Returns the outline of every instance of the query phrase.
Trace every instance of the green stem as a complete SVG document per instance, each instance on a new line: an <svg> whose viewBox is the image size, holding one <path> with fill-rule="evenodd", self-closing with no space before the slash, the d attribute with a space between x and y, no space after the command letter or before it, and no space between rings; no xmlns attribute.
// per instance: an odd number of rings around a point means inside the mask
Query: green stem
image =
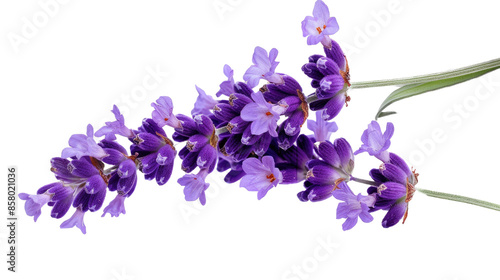
<svg viewBox="0 0 500 280"><path fill-rule="evenodd" d="M316 95L311 95L307 97L306 100L306 101L309 105L310 103L315 101L319 99L318 98Z"/></svg>
<svg viewBox="0 0 500 280"><path fill-rule="evenodd" d="M445 193L417 188L417 190L431 197L461 202L470 204L498 211L500 211L500 205L493 203L481 200L463 196L452 194Z"/></svg>
<svg viewBox="0 0 500 280"><path fill-rule="evenodd" d="M373 186L377 186L378 184L376 182L369 180L362 179L351 176L350 179L350 180L361 183Z"/></svg>
<svg viewBox="0 0 500 280"><path fill-rule="evenodd" d="M222 127L217 129L216 128L215 134L218 135L222 134L223 133L228 132L228 131L227 127Z"/></svg>
<svg viewBox="0 0 500 280"><path fill-rule="evenodd" d="M386 86L399 85L399 86L412 84L416 84L430 82L440 80L447 79L469 74L474 73L488 69L496 68L500 67L500 58L492 60L457 69L449 71L442 72L425 75L404 78L385 80L380 80L360 82L351 83L351 88L365 88Z"/></svg>

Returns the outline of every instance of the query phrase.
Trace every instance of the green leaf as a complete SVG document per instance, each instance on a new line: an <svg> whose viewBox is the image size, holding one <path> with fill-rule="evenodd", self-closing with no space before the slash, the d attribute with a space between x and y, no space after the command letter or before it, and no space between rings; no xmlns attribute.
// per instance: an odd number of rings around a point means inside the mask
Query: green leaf
<svg viewBox="0 0 500 280"><path fill-rule="evenodd" d="M403 86L393 92L384 100L379 109L376 115L375 119L397 113L393 111L387 112L383 112L383 110L393 103L397 101L428 92L458 84L472 79L477 78L485 74L500 68L500 64L498 66L484 70L483 70L461 75L457 74L450 78L447 78L436 80L429 82L411 84Z"/></svg>

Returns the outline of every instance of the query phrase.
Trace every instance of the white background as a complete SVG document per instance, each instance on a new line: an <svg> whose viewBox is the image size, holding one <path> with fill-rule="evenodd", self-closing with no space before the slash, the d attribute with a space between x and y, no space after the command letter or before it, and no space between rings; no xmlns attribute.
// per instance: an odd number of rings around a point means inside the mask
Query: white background
<svg viewBox="0 0 500 280"><path fill-rule="evenodd" d="M333 199L318 203L302 203L295 198L302 185L284 185L272 190L260 201L251 193L235 185L225 185L220 174L211 174L207 206L185 202L181 187L175 182L182 174L177 161L171 181L162 187L141 178L133 196L126 201L126 214L118 218L100 217L102 211L86 214L87 235L76 229L59 229L60 223L71 216L73 209L61 220L52 219L46 206L36 224L24 212L24 203L18 203L18 273L6 273L6 263L0 264L1 279L100 279L110 280L147 279L438 279L443 280L498 279L500 213L478 207L430 198L417 193L411 202L408 220L389 229L381 228L382 212L374 214L375 220L370 224L359 223L353 230L344 233L335 215L337 202ZM18 166L18 192L35 193L38 188L55 180L50 170L49 158L59 156L71 134L84 133L88 122L98 128L113 118L110 112L113 104L121 106L128 127L137 127L151 112L150 104L163 94L173 98L176 113L189 114L196 96L195 83L213 95L224 78L222 68L226 63L233 67L237 81L250 65L254 46L279 49L278 71L293 75L310 94L309 79L299 70L310 55L323 52L319 46L308 46L301 33L300 22L312 12L314 1L217 0L167 1L71 1L61 4L44 23L42 1L1 1L0 10L0 75L2 143L2 182L6 182L7 165ZM342 1L328 0L331 14L337 18L341 29L334 37L348 54L352 82L409 76L448 70L496 58L500 51L498 5L497 1L420 1L398 0ZM397 127L390 150L402 156L421 173L418 187L465 195L500 203L498 144L500 73L496 71L476 80L400 102L392 106L399 114L381 119L382 127L389 120ZM359 146L361 133L373 118L380 103L394 88L350 90L352 100L336 119L339 130L334 136L347 138L356 150ZM377 161L364 154L356 158L355 176L368 178L367 171L378 166ZM152 68L164 72L154 87L141 93L139 88ZM3 221L0 230L0 252L5 258L7 232ZM24 19L39 26L26 37L22 33L27 24ZM6 214L6 190L5 186L0 194L2 212ZM24 36L19 46L11 43L12 36ZM353 191L364 192L365 186L352 183Z"/></svg>

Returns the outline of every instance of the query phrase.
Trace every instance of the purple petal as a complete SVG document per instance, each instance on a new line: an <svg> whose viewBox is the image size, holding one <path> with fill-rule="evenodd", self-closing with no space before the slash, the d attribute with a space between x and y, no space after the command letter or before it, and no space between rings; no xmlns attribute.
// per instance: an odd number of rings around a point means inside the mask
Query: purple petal
<svg viewBox="0 0 500 280"><path fill-rule="evenodd" d="M398 199L405 196L406 194L406 186L398 183L392 182L386 182L380 186L381 188L381 192L379 196L382 198L389 199Z"/></svg>
<svg viewBox="0 0 500 280"><path fill-rule="evenodd" d="M198 93L198 96L195 102L194 107L190 114L194 115L201 114L208 115L212 112L210 112L218 102L208 95L202 89L195 85L196 89Z"/></svg>
<svg viewBox="0 0 500 280"><path fill-rule="evenodd" d="M330 17L330 15L328 7L323 1L319 0L317 0L314 7L313 12L313 14L314 18L320 20L320 22L325 23L326 25L326 23Z"/></svg>
<svg viewBox="0 0 500 280"><path fill-rule="evenodd" d="M51 217L54 218L58 219L64 216L69 210L73 200L73 196L71 195L63 199L57 201L54 205L51 212Z"/></svg>
<svg viewBox="0 0 500 280"><path fill-rule="evenodd" d="M329 18L326 24L326 28L324 29L322 33L326 35L332 35L339 31L339 26L335 17L330 17L332 18Z"/></svg>
<svg viewBox="0 0 500 280"><path fill-rule="evenodd" d="M241 143L245 145L252 145L256 143L260 138L260 135L256 135L252 134L252 131L251 126L248 126L243 133L241 139Z"/></svg>
<svg viewBox="0 0 500 280"><path fill-rule="evenodd" d="M108 206L104 208L103 215L100 217L104 217L108 212L112 217L117 217L121 214L125 214L126 213L124 205L124 202L126 197L122 195L118 194L117 194L115 198L110 202Z"/></svg>
<svg viewBox="0 0 500 280"><path fill-rule="evenodd" d="M317 202L325 200L331 197L333 192L333 186L329 185L325 185L321 186L320 185L316 185L312 187L310 187L310 191L308 193L307 199L312 202Z"/></svg>
<svg viewBox="0 0 500 280"><path fill-rule="evenodd" d="M121 152L121 151L109 148L105 148L104 150L108 155L107 157L103 158L102 162L113 165L117 165L127 159L126 155Z"/></svg>
<svg viewBox="0 0 500 280"><path fill-rule="evenodd" d="M136 165L134 161L130 159L128 159L120 163L120 164L117 170L117 174L122 178L126 178L131 176L135 174L136 170Z"/></svg>
<svg viewBox="0 0 500 280"><path fill-rule="evenodd" d="M273 138L272 138L270 134L266 133L262 135L261 136L260 138L254 146L254 151L258 156L262 156L268 149Z"/></svg>
<svg viewBox="0 0 500 280"><path fill-rule="evenodd" d="M91 156L96 158L101 159L107 156L104 150L94 141L93 136L93 127L89 124L87 127L87 135L79 134L75 134L71 136L68 142L71 147L63 149L61 157L64 158L69 158L74 156L79 159L84 156Z"/></svg>
<svg viewBox="0 0 500 280"><path fill-rule="evenodd" d="M309 77L316 80L321 80L324 76L318 68L316 64L317 63L307 63L302 66L301 70Z"/></svg>
<svg viewBox="0 0 500 280"><path fill-rule="evenodd" d="M318 97L322 99L326 98L330 98L336 95L340 91L344 88L345 82L342 76L338 75L329 75L325 77L320 81L320 85L321 91L317 93Z"/></svg>
<svg viewBox="0 0 500 280"><path fill-rule="evenodd" d="M207 168L211 167L217 159L217 152L215 148L210 145L205 145L205 146L200 152L197 159L197 164L200 169Z"/></svg>
<svg viewBox="0 0 500 280"><path fill-rule="evenodd" d="M324 120L330 120L337 116L343 107L345 103L346 98L345 94L341 93L335 96L326 103L325 108L327 110L324 110L322 116Z"/></svg>
<svg viewBox="0 0 500 280"><path fill-rule="evenodd" d="M161 96L155 101L157 102L150 105L155 109L152 113L152 119L161 127L166 125L170 126L174 128L181 128L181 123L176 117L173 113L173 103L170 97L165 96Z"/></svg>
<svg viewBox="0 0 500 280"><path fill-rule="evenodd" d="M338 155L340 160L340 166L337 166L346 172L348 174L352 173L351 172L354 167L354 157L351 146L350 145L344 138L339 138L334 141L334 144L333 144Z"/></svg>
<svg viewBox="0 0 500 280"><path fill-rule="evenodd" d="M333 59L341 70L345 71L345 64L346 66L345 56L342 50L337 42L333 41L332 40L332 44L331 48L328 48L324 47L324 50L327 57ZM335 20L335 22L336 22L335 18L331 18L330 20Z"/></svg>
<svg viewBox="0 0 500 280"><path fill-rule="evenodd" d="M159 185L163 185L168 182L168 181L172 174L173 167L173 163L171 164L165 165L159 166L159 167L156 174L156 180Z"/></svg>
<svg viewBox="0 0 500 280"><path fill-rule="evenodd" d="M342 225L343 230L346 231L351 229L357 224L358 218L357 216L352 218L351 217L347 218L345 222Z"/></svg>
<svg viewBox="0 0 500 280"><path fill-rule="evenodd" d="M410 169L404 160L397 155L392 153L389 154L390 159L389 161L390 163L395 165L405 172L407 174L408 178L411 178L413 175Z"/></svg>
<svg viewBox="0 0 500 280"><path fill-rule="evenodd" d="M69 163L67 167L70 172L74 175L82 178L86 178L90 177L94 175L98 175L99 171L87 160L85 160L89 158L82 158L78 160L73 160Z"/></svg>
<svg viewBox="0 0 500 280"><path fill-rule="evenodd" d="M103 189L97 193L92 195L91 196L88 203L88 207L91 212L94 212L98 210L102 207L103 201L104 203L105 197L107 192L105 188Z"/></svg>
<svg viewBox="0 0 500 280"><path fill-rule="evenodd" d="M26 214L29 216L33 216L35 222L41 214L41 208L50 201L51 197L49 194L29 195L24 193L20 193L19 198L23 200L26 200L25 207Z"/></svg>
<svg viewBox="0 0 500 280"><path fill-rule="evenodd" d="M89 194L94 194L106 189L106 184L102 178L101 175L97 174L87 179L87 183L85 183L85 191Z"/></svg>
<svg viewBox="0 0 500 280"><path fill-rule="evenodd" d="M216 104L213 108L213 112L215 116L219 119L224 121L228 121L232 119L237 116L239 112L235 111L231 105L230 104L218 103L220 104Z"/></svg>
<svg viewBox="0 0 500 280"><path fill-rule="evenodd" d="M382 221L382 225L384 228L388 228L393 226L399 222L403 216L407 208L407 203L403 201L392 206L384 217Z"/></svg>
<svg viewBox="0 0 500 280"><path fill-rule="evenodd" d="M321 73L321 74L325 76L332 75L339 75L340 71L339 67L335 61L327 57L321 57L316 61L317 68Z"/></svg>
<svg viewBox="0 0 500 280"><path fill-rule="evenodd" d="M209 140L205 135L197 134L190 137L186 145L186 148L190 151L194 151L196 152L201 150L204 146L208 144Z"/></svg>
<svg viewBox="0 0 500 280"><path fill-rule="evenodd" d="M262 199L273 186L272 185L268 185L270 186L262 188L258 191L257 196L258 200Z"/></svg>
<svg viewBox="0 0 500 280"><path fill-rule="evenodd" d="M380 170L383 175L390 181L396 182L402 184L402 185L406 185L407 176L405 172L397 166L389 163L384 163L380 166Z"/></svg>
<svg viewBox="0 0 500 280"><path fill-rule="evenodd" d="M196 122L199 133L208 137L211 136L214 131L215 128L213 123L211 119L207 116L203 115L198 115L194 117L195 122Z"/></svg>
<svg viewBox="0 0 500 280"><path fill-rule="evenodd" d="M241 171L230 170L232 171L228 172L224 178L224 180L225 182L230 184L236 182L242 178L245 174L245 172Z"/></svg>
<svg viewBox="0 0 500 280"><path fill-rule="evenodd" d="M84 234L86 234L86 228L83 220L85 212L83 212L79 207L72 216L71 218L62 223L60 227L63 228L71 228L75 226L79 228L82 232Z"/></svg>
<svg viewBox="0 0 500 280"><path fill-rule="evenodd" d="M110 122L106 122L104 126L97 131L96 130L95 136L98 137L105 136L105 140L115 140L116 138L115 134L117 134L129 138L133 137L134 134L133 131L126 127L124 122L124 118L121 114L117 106L115 104L111 112L114 114L116 121Z"/></svg>
<svg viewBox="0 0 500 280"><path fill-rule="evenodd" d="M259 159L255 158L249 158L244 161L242 166L243 170L246 174L258 174L270 171Z"/></svg>

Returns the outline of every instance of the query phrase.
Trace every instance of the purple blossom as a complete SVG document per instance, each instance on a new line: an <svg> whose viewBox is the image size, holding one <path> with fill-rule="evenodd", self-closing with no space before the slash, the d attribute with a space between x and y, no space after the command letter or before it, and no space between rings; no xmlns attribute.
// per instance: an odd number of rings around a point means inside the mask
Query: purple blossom
<svg viewBox="0 0 500 280"><path fill-rule="evenodd" d="M317 153L321 159L313 159L307 162L308 171L305 184L306 190L298 193L298 198L302 201L310 201L314 202L324 200L332 196L332 192L334 192L342 182L350 180L351 174L354 168L354 157L350 144L343 138L337 138L332 145L332 143L328 141L320 142L316 150Z"/></svg>
<svg viewBox="0 0 500 280"><path fill-rule="evenodd" d="M105 136L105 139L111 141L117 139L115 135L116 134L129 138L135 137L133 131L125 126L123 114L122 116L118 108L115 104L111 112L115 115L116 121L112 122L106 122L104 126L97 131L96 130L95 136L98 137Z"/></svg>
<svg viewBox="0 0 500 280"><path fill-rule="evenodd" d="M249 158L244 161L242 166L243 170L247 175L243 176L240 182L240 187L244 187L249 191L256 191L258 192L257 196L259 200L264 197L267 193L272 187L276 187L279 183L283 181L283 177L281 172L275 166L274 160L272 156L262 156L262 161L256 158Z"/></svg>
<svg viewBox="0 0 500 280"><path fill-rule="evenodd" d="M312 79L311 86L315 87L317 91L311 95L317 99L309 104L311 110L316 111L322 110L322 118L326 120L330 120L339 114L345 103L346 107L350 98L347 94L348 87L350 86L348 68L344 69L341 69L338 63L342 62L338 57L331 55L326 57L318 55L314 55L309 58L309 63L302 66L303 72ZM336 43L330 52L341 53L343 52Z"/></svg>
<svg viewBox="0 0 500 280"><path fill-rule="evenodd" d="M199 94L195 102L193 110L192 109L191 113L193 116L199 114L210 115L211 111L218 102L218 101L214 100L211 96L207 95L202 89L197 86L195 86L198 93Z"/></svg>
<svg viewBox="0 0 500 280"><path fill-rule="evenodd" d="M317 0L314 7L313 12L313 17L307 15L302 22L302 28L303 36L307 38L307 45L314 45L320 42L327 48L331 48L331 40L328 36L335 34L339 29L339 27L335 17L330 17L330 13L327 5L321 0Z"/></svg>
<svg viewBox="0 0 500 280"><path fill-rule="evenodd" d="M277 137L278 135L276 131L278 121L281 114L287 109L281 106L269 104L264 98L261 92L252 93L252 99L255 101L246 105L241 112L241 118L246 121L251 122L251 133L254 135L260 135L268 131L272 137Z"/></svg>
<svg viewBox="0 0 500 280"><path fill-rule="evenodd" d="M316 142L320 142L329 140L332 133L337 131L338 127L334 121L330 122L327 121L322 118L322 111L316 111L316 121L310 120L307 121L307 128L313 132Z"/></svg>
<svg viewBox="0 0 500 280"><path fill-rule="evenodd" d="M26 200L25 207L26 214L29 216L33 216L34 218L35 223L41 214L41 208L50 201L52 196L50 194L46 193L35 195L31 195L24 193L20 193L19 198L23 200Z"/></svg>
<svg viewBox="0 0 500 280"><path fill-rule="evenodd" d="M316 159L314 151L314 144L308 136L302 134L297 139L296 143L285 150L282 149L280 143L276 141L272 142L269 149L266 154L272 156L275 160L276 166L282 174L283 178L282 184L294 184L302 181L306 179L308 169L307 166L307 162L312 159Z"/></svg>
<svg viewBox="0 0 500 280"><path fill-rule="evenodd" d="M220 97L222 95L230 96L234 91L234 87L235 85L233 76L234 72L229 65L225 64L223 70L224 74L228 79L228 80L221 83L220 85L220 89L216 94L217 97Z"/></svg>
<svg viewBox="0 0 500 280"><path fill-rule="evenodd" d="M362 196L361 194L355 195L345 182L342 182L337 190L332 193L335 198L344 202L339 203L337 209L337 219L345 218L346 219L342 226L344 231L348 230L354 227L358 220L358 216L363 222L368 223L374 220L372 216L369 212L370 208L374 206L375 200L375 195Z"/></svg>
<svg viewBox="0 0 500 280"><path fill-rule="evenodd" d="M418 173L410 169L404 160L395 154L389 152L389 160L381 165L378 169L372 169L369 174L378 185L368 188L368 193L376 195L376 200L371 212L379 210L388 210L382 221L382 226L385 228L391 227L398 223L403 217L403 224L408 214L408 203L412 198L415 191L415 186L418 182Z"/></svg>
<svg viewBox="0 0 500 280"><path fill-rule="evenodd" d="M85 213L86 212L82 211L81 207L78 207L75 212L70 219L67 220L63 222L60 226L60 228L70 228L75 227L75 226L81 230L83 234L86 234L86 227L83 220L84 218Z"/></svg>
<svg viewBox="0 0 500 280"><path fill-rule="evenodd" d="M126 213L124 203L126 196L119 194L116 195L116 196L103 211L103 213L101 217L103 217L108 213L113 217L117 217L121 214L125 214Z"/></svg>
<svg viewBox="0 0 500 280"><path fill-rule="evenodd" d="M169 179L172 173L174 161L176 153L173 143L166 135L165 131L152 119L144 119L142 125L133 141L134 143L131 147L131 153L138 156L138 159L141 164L140 170L145 174L145 179L148 180L156 179L156 182L160 185L164 185ZM182 125L181 127L177 129L182 129Z"/></svg>
<svg viewBox="0 0 500 280"><path fill-rule="evenodd" d="M183 128L175 130L173 137L173 139L179 142L187 141L186 145L179 153L179 157L183 160L181 167L183 171L189 173L198 167L202 169L208 168L209 173L213 171L216 165L217 159L217 149L218 137L215 133L215 127L213 121L208 117L204 115L197 115L193 118L182 115L177 115L183 124Z"/></svg>
<svg viewBox="0 0 500 280"><path fill-rule="evenodd" d="M186 201L192 201L199 200L202 205L205 205L206 201L205 190L209 187L209 183L206 183L205 180L208 174L208 169L201 169L197 175L191 174L186 174L177 181L180 185L185 187L184 189L184 193Z"/></svg>
<svg viewBox="0 0 500 280"><path fill-rule="evenodd" d="M376 157L382 161L385 162L389 161L389 153L387 150L391 144L390 139L393 135L394 131L394 126L390 121L386 125L386 130L383 134L379 125L376 121L372 121L368 126L368 127L363 133L361 139L363 143L361 147L354 153L355 155L364 152L368 152L372 156Z"/></svg>
<svg viewBox="0 0 500 280"><path fill-rule="evenodd" d="M152 113L152 119L161 127L166 125L170 126L174 128L180 128L182 123L178 120L173 113L173 104L171 98L166 96L162 96L155 101L158 103L152 103L151 106L155 109Z"/></svg>
<svg viewBox="0 0 500 280"><path fill-rule="evenodd" d="M137 155L128 158L125 148L115 142L104 140L99 145L103 147L104 149L110 156L103 159L103 162L113 165L116 169L109 175L110 177L108 187L110 191L117 191L123 195L130 196L133 192L137 183L137 166L135 160Z"/></svg>
<svg viewBox="0 0 500 280"><path fill-rule="evenodd" d="M81 134L75 134L71 136L68 142L71 147L63 149L61 157L64 158L69 158L74 156L79 159L84 156L90 156L99 159L101 159L109 155L97 144L93 138L94 133L92 125L89 124L87 127L87 135Z"/></svg>
<svg viewBox="0 0 500 280"><path fill-rule="evenodd" d="M274 107L284 112L281 114L285 116L285 120L278 126L278 143L281 148L285 150L292 146L297 139L300 133L302 125L304 124L308 116L308 105L305 97L302 92L302 88L298 82L290 76L286 75L282 75L284 83L279 85L273 84L268 84L260 89L267 102L281 106L283 108Z"/></svg>
<svg viewBox="0 0 500 280"><path fill-rule="evenodd" d="M274 48L270 50L269 57L266 50L262 48L257 46L254 51L252 60L254 64L247 70L243 77L244 80L247 81L248 86L252 88L258 85L259 80L263 78L272 83L277 84L281 84L284 82L282 76L274 72L279 62L275 61L278 54L278 50Z"/></svg>
<svg viewBox="0 0 500 280"><path fill-rule="evenodd" d="M70 207L73 199L73 194L74 190L72 186L66 186L59 182L55 182L57 183L52 183L39 188L36 195L31 195L24 193L19 193L19 198L26 201L25 206L25 210L28 216L34 216L35 223L41 213L41 208L46 204L53 207L51 214L52 218L60 218L66 214Z"/></svg>

